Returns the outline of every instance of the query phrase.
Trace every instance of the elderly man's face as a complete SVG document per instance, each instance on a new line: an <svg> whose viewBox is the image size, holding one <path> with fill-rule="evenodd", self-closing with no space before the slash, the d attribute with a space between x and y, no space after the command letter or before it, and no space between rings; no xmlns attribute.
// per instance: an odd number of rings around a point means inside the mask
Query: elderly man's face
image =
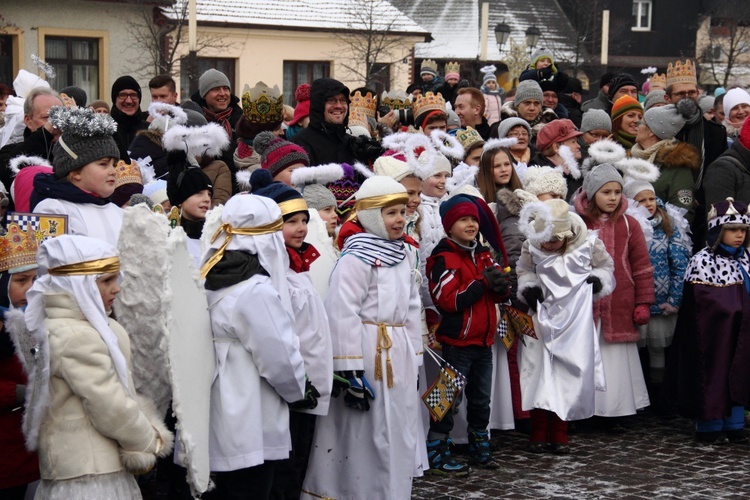
<svg viewBox="0 0 750 500"><path fill-rule="evenodd" d="M134 116L135 114L140 112L140 99L138 96L138 92L132 89L122 89L116 96L115 105L120 111L129 116Z"/></svg>
<svg viewBox="0 0 750 500"><path fill-rule="evenodd" d="M31 116L24 115L24 122L27 128L33 132L42 127L48 122L48 114L51 107L56 106L62 106L62 101L53 95L43 94L34 98Z"/></svg>
<svg viewBox="0 0 750 500"><path fill-rule="evenodd" d="M324 113L324 121L333 124L343 124L346 118L348 111L348 103L346 97L342 92L338 94L327 98L325 102Z"/></svg>

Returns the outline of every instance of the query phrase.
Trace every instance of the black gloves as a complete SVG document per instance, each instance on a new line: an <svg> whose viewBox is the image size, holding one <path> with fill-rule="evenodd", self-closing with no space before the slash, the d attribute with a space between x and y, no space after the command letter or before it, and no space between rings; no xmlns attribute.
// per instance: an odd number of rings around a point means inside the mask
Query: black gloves
<svg viewBox="0 0 750 500"><path fill-rule="evenodd" d="M538 303L544 302L544 297L542 291L540 287L531 287L521 292L524 298L530 309L536 311Z"/></svg>
<svg viewBox="0 0 750 500"><path fill-rule="evenodd" d="M338 397L342 391L348 390L352 386L347 379L341 376L336 372L334 372L333 375L332 391L331 393L332 397Z"/></svg>
<svg viewBox="0 0 750 500"><path fill-rule="evenodd" d="M375 399L374 391L369 384L364 376L364 371L350 371L338 372L338 374L349 382L350 386L346 391L344 396L345 404L352 408L363 411L369 411L370 407L368 399Z"/></svg>
<svg viewBox="0 0 750 500"><path fill-rule="evenodd" d="M593 288L593 293L596 294L600 292L602 290L603 286L600 279L598 277L591 275L586 280L587 283L592 284Z"/></svg>
<svg viewBox="0 0 750 500"><path fill-rule="evenodd" d="M484 269L482 274L487 281L490 289L494 292L501 296L504 296L508 294L510 289L509 273L505 273L496 267L489 267Z"/></svg>
<svg viewBox="0 0 750 500"><path fill-rule="evenodd" d="M290 409L295 410L310 410L315 408L318 403L317 399L320 395L319 391L314 386L308 378L306 377L304 398L298 401L289 404Z"/></svg>

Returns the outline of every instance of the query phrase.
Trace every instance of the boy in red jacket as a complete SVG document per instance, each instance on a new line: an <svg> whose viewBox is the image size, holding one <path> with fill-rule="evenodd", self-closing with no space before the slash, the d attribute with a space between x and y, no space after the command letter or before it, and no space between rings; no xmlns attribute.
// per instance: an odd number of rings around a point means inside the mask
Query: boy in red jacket
<svg viewBox="0 0 750 500"><path fill-rule="evenodd" d="M441 315L441 322L436 332L437 339L443 346L443 359L466 377L467 416L471 462L478 467L493 469L498 467L490 455L488 426L490 413L490 397L492 381L492 347L497 326L496 304L507 299L510 292L508 274L495 262L489 249L478 242L476 237L481 233L498 253L507 269L507 257L496 220L491 210L482 199L459 193L440 204L442 223L448 237L440 241L427 261L427 274L432 298ZM431 473L443 475L466 475L469 467L451 457L449 435L454 423L453 415L450 411L442 420L431 422L427 443Z"/></svg>

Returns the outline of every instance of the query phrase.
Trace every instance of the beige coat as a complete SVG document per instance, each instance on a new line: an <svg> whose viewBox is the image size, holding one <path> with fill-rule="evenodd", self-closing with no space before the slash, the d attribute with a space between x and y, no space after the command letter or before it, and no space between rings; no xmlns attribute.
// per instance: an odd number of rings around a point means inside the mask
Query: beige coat
<svg viewBox="0 0 750 500"><path fill-rule="evenodd" d="M153 406L129 397L117 375L107 347L98 333L85 318L74 299L65 293L44 296L50 361L49 384L49 405L40 427L39 452L41 479L69 479L91 474L106 474L126 469L131 472L152 467L157 455L164 455L171 446L171 435L153 410ZM127 333L115 320L109 322L130 369L130 343ZM134 387L131 374L128 385Z"/></svg>

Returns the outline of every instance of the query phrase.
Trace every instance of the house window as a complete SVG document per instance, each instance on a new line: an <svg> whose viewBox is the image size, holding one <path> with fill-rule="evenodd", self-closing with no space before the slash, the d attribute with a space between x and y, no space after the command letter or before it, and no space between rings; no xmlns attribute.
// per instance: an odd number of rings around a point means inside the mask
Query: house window
<svg viewBox="0 0 750 500"><path fill-rule="evenodd" d="M371 83L370 88L373 88L376 92L376 96L382 95L383 91L387 91L391 88L390 75L390 64L384 63L375 63L373 66L370 77Z"/></svg>
<svg viewBox="0 0 750 500"><path fill-rule="evenodd" d="M52 88L59 89L73 85L81 88L85 91L89 102L99 98L100 70L99 38L86 38L55 36L45 36L45 59L55 70L55 77L46 77Z"/></svg>
<svg viewBox="0 0 750 500"><path fill-rule="evenodd" d="M634 0L632 9L633 21L633 25L632 30L637 31L651 31L651 25L652 0Z"/></svg>
<svg viewBox="0 0 750 500"><path fill-rule="evenodd" d="M14 65L15 37L11 35L0 35L0 83L4 83L12 88L12 82L15 76Z"/></svg>
<svg viewBox="0 0 750 500"><path fill-rule="evenodd" d="M296 106L295 95L295 90L300 84L307 83L311 84L316 79L329 77L330 73L330 63L319 61L284 61L283 66L283 94L285 104Z"/></svg>
<svg viewBox="0 0 750 500"><path fill-rule="evenodd" d="M210 69L215 69L225 74L230 82L232 94L239 95L239 89L235 89L236 75L236 59L232 58L216 58L202 57L197 59L197 70L192 82L189 73L189 66L184 58L181 63L180 96L185 96L186 99L198 90L198 79L204 72Z"/></svg>

